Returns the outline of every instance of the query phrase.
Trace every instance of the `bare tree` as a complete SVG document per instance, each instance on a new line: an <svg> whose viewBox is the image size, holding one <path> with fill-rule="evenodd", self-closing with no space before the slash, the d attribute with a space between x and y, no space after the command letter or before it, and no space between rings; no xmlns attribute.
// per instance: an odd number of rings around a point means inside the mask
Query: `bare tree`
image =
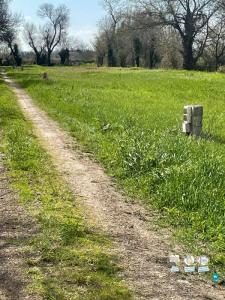
<svg viewBox="0 0 225 300"><path fill-rule="evenodd" d="M137 11L132 14L131 18L132 22L130 22L128 28L128 32L131 31L133 36L135 37L134 42L135 55L136 59L136 66L138 61L140 61L142 55L143 66L150 68L156 67L160 62L161 57L159 55L159 45L161 44L162 34L162 26L156 26L156 21L153 16L149 16L142 12ZM135 43L136 43L138 39L141 44L141 50L137 51ZM139 55L137 55L139 51Z"/></svg>
<svg viewBox="0 0 225 300"><path fill-rule="evenodd" d="M61 41L63 36L67 35L67 30L69 23L69 12L68 8L64 5L61 5L55 8L52 4L44 4L42 5L41 5L38 11L38 15L42 18L47 19L47 23L43 26L42 31L42 36L46 46L47 52L47 57L48 65L51 65L51 55L55 48L59 45Z"/></svg>
<svg viewBox="0 0 225 300"><path fill-rule="evenodd" d="M0 0L0 38L1 42L2 42L7 45L10 50L16 65L19 66L21 65L22 61L21 57L19 53L19 49L17 41L17 36L18 36L17 32L19 27L19 25L21 22L21 18L20 16L16 14L14 15L9 12L8 3L10 1L3 1Z"/></svg>
<svg viewBox="0 0 225 300"><path fill-rule="evenodd" d="M30 23L26 23L24 26L24 37L28 44L34 52L36 57L36 64L41 64L41 57L43 52L45 48L45 42L42 38L40 32L34 24Z"/></svg>
<svg viewBox="0 0 225 300"><path fill-rule="evenodd" d="M8 3L11 1L7 0L0 0L0 41L4 42L7 36L7 34L10 34L12 39L12 35L16 35L17 29L21 21L21 17L17 14L15 14L13 15L9 10L9 8ZM11 35L10 33L11 31Z"/></svg>
<svg viewBox="0 0 225 300"><path fill-rule="evenodd" d="M119 23L123 15L124 3L124 1L120 0L102 0L103 6L110 17L111 19L114 32L115 32L117 24Z"/></svg>
<svg viewBox="0 0 225 300"><path fill-rule="evenodd" d="M111 18L107 16L108 17L103 18L99 24L100 31L99 35L100 35L102 40L104 40L104 44L106 49L107 61L108 67L115 67L117 64L118 51L117 50L117 40L115 28L115 24L113 23L112 22Z"/></svg>
<svg viewBox="0 0 225 300"><path fill-rule="evenodd" d="M8 46L4 44L0 44L0 65L4 64L3 63L3 61L7 61L10 54Z"/></svg>
<svg viewBox="0 0 225 300"><path fill-rule="evenodd" d="M104 60L106 53L105 41L103 35L100 34L95 37L95 42L94 40L93 46L95 50L96 56L96 62L98 67L99 67L103 66L104 62Z"/></svg>
<svg viewBox="0 0 225 300"><path fill-rule="evenodd" d="M17 43L16 40L16 31L11 28L8 29L8 30L4 32L4 36L3 37L4 43L6 43L11 52L10 54L11 54L13 58L16 65L17 66L21 66L22 62L22 59L19 52L19 48Z"/></svg>
<svg viewBox="0 0 225 300"><path fill-rule="evenodd" d="M62 48L59 52L58 54L60 58L61 63L62 65L66 65L67 64L68 66L70 57L70 52L68 48Z"/></svg>
<svg viewBox="0 0 225 300"><path fill-rule="evenodd" d="M182 48L183 64L184 69L194 69L198 60L203 52L208 38L209 30L209 22L218 10L219 6L217 1L213 0L160 0L162 1L154 0L135 0L138 1L139 7L146 15L150 17L154 16L157 24L161 24L165 26L172 26L179 34L182 42L183 50Z"/></svg>
<svg viewBox="0 0 225 300"><path fill-rule="evenodd" d="M105 35L107 42L107 55L108 65L109 67L113 67L117 65L118 64L117 59L118 61L118 45L117 36L116 31L117 33L117 28L121 21L123 16L124 5L124 1L122 0L102 0L102 3L104 8L107 13L107 17L103 19L100 26Z"/></svg>
<svg viewBox="0 0 225 300"><path fill-rule="evenodd" d="M211 55L214 61L215 65L215 69L216 69L221 65L224 63L225 55L225 16L223 11L217 15L217 18L215 18L213 23L211 27L210 26L209 41L207 50Z"/></svg>
<svg viewBox="0 0 225 300"><path fill-rule="evenodd" d="M5 35L8 30L12 25L13 18L9 11L8 4L9 1L5 0L0 0L0 39L3 40Z"/></svg>
<svg viewBox="0 0 225 300"><path fill-rule="evenodd" d="M183 64L182 51L182 47L180 37L178 33L174 29L174 28L169 27L168 29L167 27L162 29L160 41L159 39L158 41L159 45L158 47L158 51L161 58L160 66L164 68L170 68L181 69Z"/></svg>

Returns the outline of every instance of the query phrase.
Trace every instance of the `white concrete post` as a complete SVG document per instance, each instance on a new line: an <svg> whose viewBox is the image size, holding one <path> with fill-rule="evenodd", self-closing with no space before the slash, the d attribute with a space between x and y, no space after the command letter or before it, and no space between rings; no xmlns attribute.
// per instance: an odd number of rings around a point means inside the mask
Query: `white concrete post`
<svg viewBox="0 0 225 300"><path fill-rule="evenodd" d="M197 137L199 137L201 134L202 128L203 110L203 106L199 105L189 105L184 107L184 113L183 128L183 132L187 134L188 135L193 135Z"/></svg>

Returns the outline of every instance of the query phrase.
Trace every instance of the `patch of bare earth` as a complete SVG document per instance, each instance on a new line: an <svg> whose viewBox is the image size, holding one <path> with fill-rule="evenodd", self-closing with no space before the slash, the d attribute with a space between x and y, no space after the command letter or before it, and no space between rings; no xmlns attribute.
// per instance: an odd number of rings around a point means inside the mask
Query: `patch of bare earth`
<svg viewBox="0 0 225 300"><path fill-rule="evenodd" d="M31 98L22 89L5 76L5 79L11 86L18 98L18 102L27 118L33 122L35 132L44 147L52 157L57 168L76 195L80 195L89 215L101 229L111 236L113 243L113 250L119 257L121 264L124 268L122 275L135 294L136 299L189 299L193 300L210 299L225 299L225 291L214 288L197 274L188 276L171 274L167 258L170 253L176 253L180 251L179 247L172 243L172 235L168 230L162 229L152 225L155 217L153 213L147 213L143 207L135 201L131 201L124 196L115 187L111 179L107 176L99 165L92 161L83 153L78 150L74 149L74 140L66 133L62 131L56 123L52 120L42 111L34 105Z"/></svg>
<svg viewBox="0 0 225 300"><path fill-rule="evenodd" d="M0 300L22 300L27 299L32 300L39 299L34 296L29 295L26 289L29 282L29 279L26 273L27 269L26 260L27 258L24 252L24 247L27 239L28 239L36 232L36 227L34 223L23 208L19 205L17 197L9 187L9 179L3 165L2 155L0 155Z"/></svg>

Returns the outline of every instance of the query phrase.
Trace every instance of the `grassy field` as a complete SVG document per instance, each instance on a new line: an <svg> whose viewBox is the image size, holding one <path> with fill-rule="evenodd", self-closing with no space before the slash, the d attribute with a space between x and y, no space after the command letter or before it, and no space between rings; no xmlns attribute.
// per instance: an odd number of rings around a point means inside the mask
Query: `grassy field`
<svg viewBox="0 0 225 300"><path fill-rule="evenodd" d="M115 257L110 254L110 242L107 237L101 235L82 218L82 209L64 184L56 173L48 156L39 146L36 138L32 133L32 127L24 118L17 105L13 93L0 80L0 111L1 145L0 151L5 153L5 160L12 183L13 188L18 192L21 203L37 221L39 228L39 234L30 240L24 245L29 257L27 264L29 275L32 279L29 289L31 293L40 294L44 299L59 300L68 299L85 300L132 299L131 294L122 282L118 274L119 268Z"/></svg>
<svg viewBox="0 0 225 300"><path fill-rule="evenodd" d="M225 263L225 149L225 127L224 123L225 113L225 76L221 74L179 71L168 71L158 70L152 71L131 69L123 70L118 69L74 68L43 68L30 66L23 70L9 71L10 76L17 80L29 93L40 107L46 111L77 139L85 149L94 153L96 159L102 163L110 175L116 178L119 184L129 193L143 199L146 205L160 211L162 216L162 222L167 225L173 225L182 241L188 245L190 250L200 254L207 253L211 258L216 268L224 267ZM204 130L202 138L198 140L184 136L180 131L184 104L202 104L204 108ZM48 72L50 80L44 81L40 75L44 72Z"/></svg>

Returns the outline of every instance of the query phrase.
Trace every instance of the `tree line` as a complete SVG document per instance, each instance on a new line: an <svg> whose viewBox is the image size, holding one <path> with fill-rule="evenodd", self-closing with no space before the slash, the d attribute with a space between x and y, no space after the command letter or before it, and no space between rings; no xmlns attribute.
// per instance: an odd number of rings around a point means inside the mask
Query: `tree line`
<svg viewBox="0 0 225 300"><path fill-rule="evenodd" d="M131 0L127 1L123 0L102 0L106 15L99 24L99 31L94 44L96 52L98 67L106 63L110 67L118 66L123 67L132 66L154 68L154 67L183 68L188 70L199 69L203 69L214 70L225 64L225 0Z"/></svg>
<svg viewBox="0 0 225 300"><path fill-rule="evenodd" d="M99 31L95 38L93 45L96 55L96 61L98 66L108 65L110 67L127 67L131 66L151 68L159 67L192 69L215 70L221 66L225 65L225 0L101 0L107 15L99 23ZM45 21L43 25L23 22L21 16L11 13L9 9L9 0L0 0L0 39L1 45L7 45L14 63L19 67L22 62L18 41L18 34L22 29L24 39L34 54L36 64L52 65L52 53L56 50L60 58L61 64L68 64L70 55L71 41L68 32L70 13L68 8L64 5L55 6L47 3L40 6L37 13L40 19Z"/></svg>

